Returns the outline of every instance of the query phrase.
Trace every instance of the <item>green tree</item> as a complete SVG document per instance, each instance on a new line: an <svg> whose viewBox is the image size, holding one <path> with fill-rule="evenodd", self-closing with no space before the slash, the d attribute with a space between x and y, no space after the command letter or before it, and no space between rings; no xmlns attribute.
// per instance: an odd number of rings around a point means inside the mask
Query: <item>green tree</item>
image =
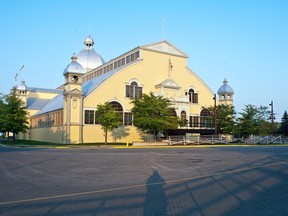
<svg viewBox="0 0 288 216"><path fill-rule="evenodd" d="M219 132L222 131L222 133L226 134L233 133L234 131L235 122L235 118L236 112L235 111L234 106L221 104L216 106L216 119L217 129ZM213 126L215 121L213 113L214 113L214 108L213 106L209 106L211 107L206 108L211 114L212 115L208 117L209 119L212 123Z"/></svg>
<svg viewBox="0 0 288 216"><path fill-rule="evenodd" d="M269 119L270 111L269 111L267 106L261 106L259 107L258 108L258 112L257 116L258 122L258 134L261 135L267 135L271 133L271 123L267 120Z"/></svg>
<svg viewBox="0 0 288 216"><path fill-rule="evenodd" d="M175 129L178 125L178 121L175 110L172 106L172 103L168 99L161 96L156 96L151 93L148 95L144 94L139 98L135 98L131 99L131 103L135 106L131 109L134 116L134 125L140 129L150 134L153 134L154 140L158 140L158 133L165 133L169 129Z"/></svg>
<svg viewBox="0 0 288 216"><path fill-rule="evenodd" d="M246 137L253 134L256 135L264 134L268 134L270 131L270 124L268 121L268 117L269 113L268 108L269 107L263 106L258 107L254 105L245 105L244 111L238 114L242 115L238 118L238 121L237 128L239 135Z"/></svg>
<svg viewBox="0 0 288 216"><path fill-rule="evenodd" d="M27 115L28 115L27 111L25 110L23 102L17 97L16 91L17 90L13 89L10 94L2 96L0 104L0 131L5 133L8 132L12 132L13 134L13 139L15 139L15 137L19 132L23 132L24 133L27 131L28 127Z"/></svg>
<svg viewBox="0 0 288 216"><path fill-rule="evenodd" d="M0 132L3 133L5 132L4 125L4 120L3 122L5 115L5 105L3 96L1 93L0 102Z"/></svg>
<svg viewBox="0 0 288 216"><path fill-rule="evenodd" d="M284 134L282 135L288 136L288 116L287 111L285 111L281 120L280 127L279 126L278 133L280 134Z"/></svg>
<svg viewBox="0 0 288 216"><path fill-rule="evenodd" d="M97 105L96 116L96 117L103 129L105 138L105 144L107 144L107 138L108 132L114 131L112 130L115 128L116 128L122 124L120 114L116 112L114 108L112 107L110 103L106 102L103 104L101 104Z"/></svg>
<svg viewBox="0 0 288 216"><path fill-rule="evenodd" d="M237 126L239 134L242 136L246 137L250 135L258 133L257 132L257 118L258 110L256 106L252 105L245 105L243 112L240 112L241 117L238 118L238 122Z"/></svg>

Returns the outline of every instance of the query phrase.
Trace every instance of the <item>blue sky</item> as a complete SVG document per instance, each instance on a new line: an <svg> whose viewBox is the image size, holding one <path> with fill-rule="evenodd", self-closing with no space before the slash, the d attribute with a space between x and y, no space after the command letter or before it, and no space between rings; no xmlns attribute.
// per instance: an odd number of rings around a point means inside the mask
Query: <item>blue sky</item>
<svg viewBox="0 0 288 216"><path fill-rule="evenodd" d="M182 0L153 0L131 1L93 0L79 1L51 0L47 1L31 0L20 1L10 0L1 0L0 15L0 25L1 29L0 40L1 78L0 93L8 93L15 82L15 74L19 72L18 83L22 80L21 66L25 64L24 77L27 85L35 87L55 88L63 83L63 70L69 62L74 50L74 36L76 32L76 53L84 48L83 41L90 32L95 42L94 49L107 61L116 57L138 46L161 41L163 37L162 20L164 16L164 38L189 55L189 67L199 75L216 94L225 77L235 92L234 97L234 104L237 112L241 112L245 105L268 106L273 99L277 121L281 121L284 111L288 109L288 0Z"/></svg>

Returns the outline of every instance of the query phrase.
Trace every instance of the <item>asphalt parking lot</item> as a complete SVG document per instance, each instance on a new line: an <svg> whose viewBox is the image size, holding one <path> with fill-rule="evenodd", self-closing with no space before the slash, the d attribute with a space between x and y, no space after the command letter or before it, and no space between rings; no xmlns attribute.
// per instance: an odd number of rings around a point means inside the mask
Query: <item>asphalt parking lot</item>
<svg viewBox="0 0 288 216"><path fill-rule="evenodd" d="M93 215L141 215L145 216L160 215L284 215L288 215L288 146L219 147L209 148L125 148L121 149L109 148L68 148L64 149L16 148L0 146L0 215Z"/></svg>

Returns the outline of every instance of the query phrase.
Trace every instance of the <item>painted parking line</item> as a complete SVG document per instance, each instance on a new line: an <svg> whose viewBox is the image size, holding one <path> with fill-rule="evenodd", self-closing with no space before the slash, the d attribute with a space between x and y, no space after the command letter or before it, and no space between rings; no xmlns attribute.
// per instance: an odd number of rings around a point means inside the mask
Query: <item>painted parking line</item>
<svg viewBox="0 0 288 216"><path fill-rule="evenodd" d="M231 174L246 171L260 168L274 166L283 164L287 164L287 162L283 161L282 162L272 163L249 167L233 170L210 174L192 177L177 179L172 180L168 180L164 182L156 182L148 184L143 184L128 186L106 189L98 190L83 192L66 194L54 196L43 197L27 199L17 200L12 201L0 202L0 205L5 205L18 204L23 203L40 201L56 199L71 197L81 196L95 194L107 192L111 192L115 191L131 189L157 185L172 183L176 183L181 182L194 180L204 178L217 176L222 175Z"/></svg>

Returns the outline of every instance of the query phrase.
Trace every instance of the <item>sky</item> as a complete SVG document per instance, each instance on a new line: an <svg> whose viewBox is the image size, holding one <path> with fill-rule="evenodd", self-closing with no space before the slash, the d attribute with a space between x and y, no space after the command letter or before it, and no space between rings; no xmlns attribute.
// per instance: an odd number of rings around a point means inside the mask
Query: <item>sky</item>
<svg viewBox="0 0 288 216"><path fill-rule="evenodd" d="M84 47L84 39L90 33L94 40L94 49L107 61L141 45L167 40L189 56L188 65L211 89L216 94L225 77L234 91L234 105L237 112L242 112L246 105L265 106L270 110L269 104L273 101L273 106L276 117L276 121L280 122L284 112L288 107L288 0L143 0L139 1L133 0L87 0L83 1L67 0L0 0L0 25L1 29L0 38L0 93L8 94L15 83L15 76L18 72L18 84L24 78L27 86L33 87L56 88L64 82L63 71L74 52L79 53ZM23 64L25 68L20 71Z"/></svg>

